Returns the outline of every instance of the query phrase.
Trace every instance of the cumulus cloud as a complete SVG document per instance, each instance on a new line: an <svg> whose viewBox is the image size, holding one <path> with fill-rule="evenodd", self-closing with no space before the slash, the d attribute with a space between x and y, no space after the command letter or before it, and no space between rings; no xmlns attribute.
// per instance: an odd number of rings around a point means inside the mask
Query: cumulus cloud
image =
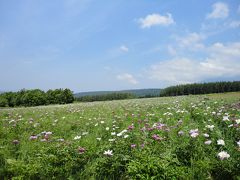
<svg viewBox="0 0 240 180"><path fill-rule="evenodd" d="M232 21L231 23L230 21L229 27L234 28L240 27L240 21Z"/></svg>
<svg viewBox="0 0 240 180"><path fill-rule="evenodd" d="M168 12L165 16L163 15L158 14L154 13L155 14L150 14L145 17L146 18L141 18L137 21L140 23L140 27L143 28L149 28L153 26L161 25L164 26L168 26L174 23L174 19L173 19L171 14L169 13Z"/></svg>
<svg viewBox="0 0 240 180"><path fill-rule="evenodd" d="M169 54L173 56L175 56L177 53L176 49L170 45L168 45L167 49Z"/></svg>
<svg viewBox="0 0 240 180"><path fill-rule="evenodd" d="M240 56L240 42L236 42L234 43L230 43L225 45L221 43L216 43L208 47L208 57L204 59L175 58L170 60L163 61L153 65L148 69L148 73L150 78L160 81L168 85L177 84L189 83L203 81L208 79L219 78L225 78L240 77L240 60L239 62Z"/></svg>
<svg viewBox="0 0 240 180"><path fill-rule="evenodd" d="M224 18L228 17L229 11L228 5L226 3L218 2L212 5L212 9L213 9L211 13L207 15L207 19L213 19Z"/></svg>
<svg viewBox="0 0 240 180"><path fill-rule="evenodd" d="M182 48L188 48L192 50L197 50L202 49L204 48L204 44L201 41L205 39L206 38L202 35L197 33L190 33L187 36L183 37L178 37L176 38L178 46Z"/></svg>
<svg viewBox="0 0 240 180"><path fill-rule="evenodd" d="M134 85L139 83L138 82L134 77L132 77L134 76L128 73L123 73L125 74L121 74L117 75L117 79L120 80L122 80Z"/></svg>
<svg viewBox="0 0 240 180"><path fill-rule="evenodd" d="M120 50L124 52L128 52L129 50L129 48L124 45L123 44L120 48Z"/></svg>

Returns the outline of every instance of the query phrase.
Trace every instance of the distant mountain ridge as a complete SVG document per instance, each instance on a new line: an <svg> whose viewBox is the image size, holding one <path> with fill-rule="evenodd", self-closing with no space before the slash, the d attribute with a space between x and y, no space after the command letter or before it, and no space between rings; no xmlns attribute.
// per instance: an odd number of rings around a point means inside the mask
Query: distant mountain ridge
<svg viewBox="0 0 240 180"><path fill-rule="evenodd" d="M151 88L153 89L136 89L128 90L112 91L98 91L84 92L76 93L75 92L74 97L79 98L77 97L90 96L103 95L113 93L129 93L133 94L137 97L139 98L144 97L155 97L160 95L160 93L161 89L155 88Z"/></svg>

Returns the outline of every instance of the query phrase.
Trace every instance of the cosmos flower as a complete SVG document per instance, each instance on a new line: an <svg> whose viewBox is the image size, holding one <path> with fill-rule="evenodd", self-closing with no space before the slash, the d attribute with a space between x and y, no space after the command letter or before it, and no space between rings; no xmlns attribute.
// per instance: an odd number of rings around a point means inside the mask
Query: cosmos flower
<svg viewBox="0 0 240 180"><path fill-rule="evenodd" d="M240 139L237 143L237 144L240 148Z"/></svg>
<svg viewBox="0 0 240 180"><path fill-rule="evenodd" d="M220 151L222 152L218 153L218 157L222 160L227 159L231 156L225 151Z"/></svg>
<svg viewBox="0 0 240 180"><path fill-rule="evenodd" d="M128 138L130 136L128 135L124 135L124 138Z"/></svg>
<svg viewBox="0 0 240 180"><path fill-rule="evenodd" d="M111 142L115 141L115 139L109 139L109 142Z"/></svg>
<svg viewBox="0 0 240 180"><path fill-rule="evenodd" d="M209 137L209 134L205 133L202 135L207 138Z"/></svg>
<svg viewBox="0 0 240 180"><path fill-rule="evenodd" d="M185 133L183 131L179 131L178 134L180 136L181 136Z"/></svg>
<svg viewBox="0 0 240 180"><path fill-rule="evenodd" d="M12 143L16 145L20 143L19 140L13 140Z"/></svg>
<svg viewBox="0 0 240 180"><path fill-rule="evenodd" d="M131 144L131 148L135 148L136 146L136 144Z"/></svg>
<svg viewBox="0 0 240 180"><path fill-rule="evenodd" d="M162 140L163 138L156 134L152 135L152 137L153 139L159 141L157 140Z"/></svg>
<svg viewBox="0 0 240 180"><path fill-rule="evenodd" d="M198 129L193 129L192 131L191 129L189 133L192 138L196 138L199 134Z"/></svg>
<svg viewBox="0 0 240 180"><path fill-rule="evenodd" d="M106 152L105 150L103 154L107 156L112 156L113 154L112 150L107 150Z"/></svg>
<svg viewBox="0 0 240 180"><path fill-rule="evenodd" d="M110 128L108 127L106 127L106 129L108 132Z"/></svg>
<svg viewBox="0 0 240 180"><path fill-rule="evenodd" d="M83 136L89 134L88 132L83 132L82 134Z"/></svg>
<svg viewBox="0 0 240 180"><path fill-rule="evenodd" d="M212 125L206 125L206 128L211 129L209 130L213 131L213 128L216 126Z"/></svg>
<svg viewBox="0 0 240 180"><path fill-rule="evenodd" d="M235 120L236 123L239 124L240 124L240 119Z"/></svg>
<svg viewBox="0 0 240 180"><path fill-rule="evenodd" d="M81 139L81 136L75 136L74 139L75 140Z"/></svg>
<svg viewBox="0 0 240 180"><path fill-rule="evenodd" d="M220 139L218 141L217 139L217 144L220 145L224 146L225 144L224 140Z"/></svg>
<svg viewBox="0 0 240 180"><path fill-rule="evenodd" d="M31 140L35 140L39 137L35 135L32 135L32 137L31 135L29 139Z"/></svg>
<svg viewBox="0 0 240 180"><path fill-rule="evenodd" d="M223 116L223 121L229 121L229 116L227 115L225 116Z"/></svg>
<svg viewBox="0 0 240 180"><path fill-rule="evenodd" d="M78 150L79 154L81 154L85 153L86 149L82 147L79 147Z"/></svg>
<svg viewBox="0 0 240 180"><path fill-rule="evenodd" d="M208 140L204 142L204 144L209 145L213 142L210 140Z"/></svg>
<svg viewBox="0 0 240 180"><path fill-rule="evenodd" d="M133 130L134 128L133 124L132 126L131 124L129 127L128 125L128 130Z"/></svg>

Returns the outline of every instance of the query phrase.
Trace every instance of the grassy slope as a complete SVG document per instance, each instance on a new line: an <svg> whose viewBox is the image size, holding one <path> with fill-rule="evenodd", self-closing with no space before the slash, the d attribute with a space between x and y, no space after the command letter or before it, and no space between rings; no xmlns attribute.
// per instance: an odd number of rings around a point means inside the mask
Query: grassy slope
<svg viewBox="0 0 240 180"><path fill-rule="evenodd" d="M140 178L147 179L150 175L159 179L169 177L186 178L217 177L221 176L226 178L238 176L237 165L239 161L239 154L236 143L239 137L239 127L234 129L228 128L229 124L234 124L236 119L240 119L239 109L231 108L230 104L239 102L240 97L239 93L214 94L197 96L190 96L155 98L104 102L82 103L67 105L47 106L28 108L4 109L0 111L0 161L5 168L0 169L4 177L30 177L39 178L54 177L58 178L62 177L109 178ZM228 152L232 158L222 161L217 158L217 154L223 150ZM204 143L203 133L208 133L213 143L207 147ZM199 129L199 137L193 139L189 135L190 129ZM40 141L44 138L43 131L49 131L53 133L45 143ZM120 136L112 135L113 131L117 134L126 129L133 124L133 129ZM219 139L224 139L226 144L223 148L215 143ZM113 157L106 157L103 153L107 150L113 150ZM222 123L222 118L227 112L231 121ZM214 131L207 130L206 125L215 125ZM38 140L29 140L30 135L38 135ZM82 146L86 151L80 155L78 150ZM160 136L163 140L154 140L153 135ZM15 145L11 142L17 139L20 143ZM180 137L177 132L183 131L184 135ZM156 129L160 123L166 126ZM82 136L77 140L73 140L77 136ZM177 123L182 119L182 124ZM128 134L128 138L122 137ZM100 142L95 138L101 138ZM217 116L213 112L219 113ZM115 142L110 142L113 138ZM135 148L130 147L134 144Z"/></svg>

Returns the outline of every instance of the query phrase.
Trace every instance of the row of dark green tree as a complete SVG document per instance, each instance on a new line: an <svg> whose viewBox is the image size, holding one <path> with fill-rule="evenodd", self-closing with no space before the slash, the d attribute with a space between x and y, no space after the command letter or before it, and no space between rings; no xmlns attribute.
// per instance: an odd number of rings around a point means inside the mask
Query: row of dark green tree
<svg viewBox="0 0 240 180"><path fill-rule="evenodd" d="M102 101L113 100L128 99L132 99L137 97L134 94L130 93L109 93L107 94L98 95L84 96L76 98L77 101L85 102Z"/></svg>
<svg viewBox="0 0 240 180"><path fill-rule="evenodd" d="M182 85L171 86L161 90L160 94L161 98L163 96L173 96L186 95L193 94L191 95L203 94L216 93L233 92L240 91L240 81L236 81L230 82L230 81L228 82L218 82L202 83L198 83Z"/></svg>
<svg viewBox="0 0 240 180"><path fill-rule="evenodd" d="M8 92L0 94L0 107L8 107L27 106L35 106L53 104L64 104L71 103L74 101L74 97L72 91L69 89L61 89L49 90L45 92L39 89L30 90L26 90L24 89L17 92Z"/></svg>

